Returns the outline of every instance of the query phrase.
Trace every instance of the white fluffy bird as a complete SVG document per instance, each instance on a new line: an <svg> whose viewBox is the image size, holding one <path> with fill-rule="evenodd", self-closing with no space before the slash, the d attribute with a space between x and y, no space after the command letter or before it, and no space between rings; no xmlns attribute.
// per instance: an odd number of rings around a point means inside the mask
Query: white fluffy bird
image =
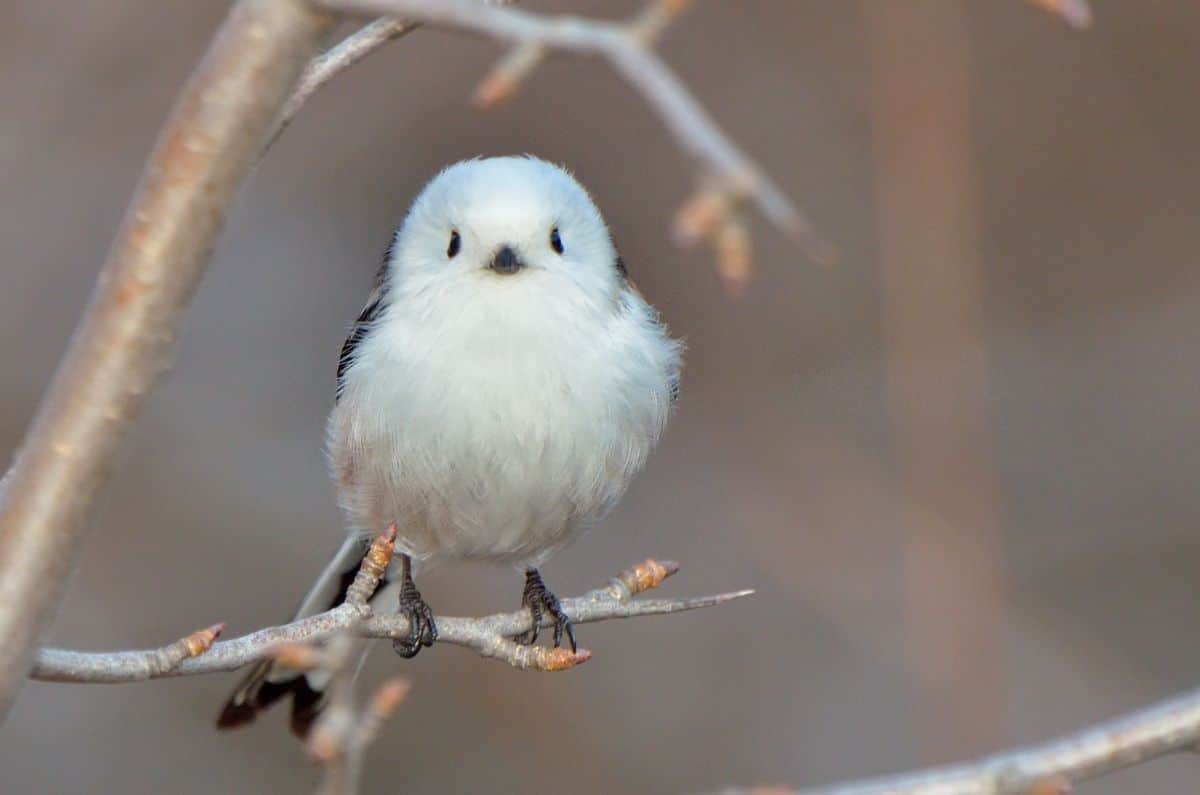
<svg viewBox="0 0 1200 795"><path fill-rule="evenodd" d="M575 639L569 620L539 576L538 567L611 507L643 465L662 432L678 387L682 349L630 281L601 214L583 187L566 170L530 156L467 160L446 168L425 187L395 234L366 305L344 345L337 370L336 404L327 423L331 471L351 534L303 602L297 618L338 604L364 553L364 540L394 524L398 527L399 609L411 619L411 637L393 642L400 655L412 656L437 638L433 615L412 582L412 572L447 560L488 560L513 564L526 573L523 602L532 612L535 628L521 640L535 642L543 615L554 619L555 645ZM281 671L264 662L237 688L218 721L221 727L240 725L286 694L294 695L292 726L303 734L322 706L321 681Z"/></svg>

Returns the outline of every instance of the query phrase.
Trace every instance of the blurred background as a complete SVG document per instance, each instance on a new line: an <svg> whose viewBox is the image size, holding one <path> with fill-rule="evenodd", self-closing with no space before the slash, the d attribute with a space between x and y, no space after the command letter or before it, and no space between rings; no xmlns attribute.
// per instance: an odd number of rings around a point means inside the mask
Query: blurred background
<svg viewBox="0 0 1200 795"><path fill-rule="evenodd" d="M405 670L415 691L369 754L368 791L687 792L774 782L803 787L955 759L1046 738L1196 685L1200 666L1200 385L1194 349L1200 336L1200 113L1195 108L1200 8L1189 0L1097 4L1095 27L1082 34L1020 0L828 3L709 0L681 18L661 51L731 136L808 209L842 261L823 269L755 217L756 278L740 300L725 296L708 252L673 249L668 224L696 175L651 111L603 63L559 57L542 67L513 103L484 116L468 107L469 92L502 51L492 42L428 29L389 47L317 94L244 189L180 339L176 365L132 434L84 544L51 640L80 648L152 647L220 619L233 635L284 619L342 534L320 448L338 351L391 232L419 187L443 164L469 155L532 152L569 165L594 193L640 286L690 348L680 408L656 457L612 516L544 570L558 593L573 596L650 554L679 559L685 567L664 592L689 595L754 586L759 595L722 609L581 627L593 661L561 676L524 674L448 646L406 663L380 647L365 680ZM15 450L83 305L161 121L228 3L86 0L70 6L11 0L0 28L0 166L6 197L0 220L0 451ZM243 733L217 735L211 725L235 675L122 686L28 685L0 736L4 792L305 792L316 776L278 713ZM479 566L439 570L420 585L441 614L483 614L518 606L521 582L510 571ZM1174 757L1082 787L1095 795L1194 791L1196 761ZM527 4L620 18L636 2L545 2Z"/></svg>

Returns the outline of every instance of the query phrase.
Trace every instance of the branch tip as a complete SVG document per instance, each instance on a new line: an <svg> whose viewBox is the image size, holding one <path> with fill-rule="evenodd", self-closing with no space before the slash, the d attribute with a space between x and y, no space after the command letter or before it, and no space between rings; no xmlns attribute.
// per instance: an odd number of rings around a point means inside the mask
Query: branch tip
<svg viewBox="0 0 1200 795"><path fill-rule="evenodd" d="M490 110L515 95L518 84L510 75L495 71L486 76L475 89L472 95L471 104L479 110Z"/></svg>
<svg viewBox="0 0 1200 795"><path fill-rule="evenodd" d="M733 214L719 225L713 236L713 244L717 261L717 271L727 294L732 297L742 297L753 275L752 258L752 241L748 226L743 218Z"/></svg>
<svg viewBox="0 0 1200 795"><path fill-rule="evenodd" d="M305 743L305 748L311 760L318 764L328 766L340 761L345 756L345 733L339 728L327 726L328 721L319 721L312 729L310 735Z"/></svg>
<svg viewBox="0 0 1200 795"><path fill-rule="evenodd" d="M646 5L641 12L628 23L628 34L633 41L644 48L654 46L670 24L693 4L693 0L655 0Z"/></svg>
<svg viewBox="0 0 1200 795"><path fill-rule="evenodd" d="M680 568L679 564L673 561L661 562L651 558L647 559L620 573L617 578L628 590L630 596L635 596L646 591L659 587L667 578L678 572Z"/></svg>
<svg viewBox="0 0 1200 795"><path fill-rule="evenodd" d="M1073 789L1070 781L1066 776L1059 774L1041 779L1033 783L1027 791L1027 795L1071 795Z"/></svg>
<svg viewBox="0 0 1200 795"><path fill-rule="evenodd" d="M559 647L553 648L538 647L534 668L548 672L556 672L570 669L582 664L591 659L593 653L585 648L573 652L568 649Z"/></svg>
<svg viewBox="0 0 1200 795"><path fill-rule="evenodd" d="M702 241L710 239L720 223L729 215L733 202L729 191L715 185L707 185L693 193L677 211L672 229L672 236L675 244L683 248L689 248Z"/></svg>
<svg viewBox="0 0 1200 795"><path fill-rule="evenodd" d="M384 681L378 688L371 700L369 714L381 721L390 717L411 692L411 683L403 677L394 677Z"/></svg>
<svg viewBox="0 0 1200 795"><path fill-rule="evenodd" d="M1087 29L1091 26L1093 19L1092 12L1087 0L1029 0L1027 1L1058 17L1077 30Z"/></svg>
<svg viewBox="0 0 1200 795"><path fill-rule="evenodd" d="M393 524L374 539L346 593L345 602L356 607L365 607L368 599L373 595L378 585L385 575L394 555L394 546L398 531L397 524Z"/></svg>

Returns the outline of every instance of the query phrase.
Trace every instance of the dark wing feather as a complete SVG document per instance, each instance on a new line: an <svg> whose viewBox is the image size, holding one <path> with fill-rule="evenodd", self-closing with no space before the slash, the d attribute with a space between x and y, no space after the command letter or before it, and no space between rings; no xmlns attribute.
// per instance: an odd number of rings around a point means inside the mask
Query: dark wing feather
<svg viewBox="0 0 1200 795"><path fill-rule="evenodd" d="M615 262L615 267L620 277L626 281L629 281L629 276L627 268L623 259L620 255L618 255Z"/></svg>
<svg viewBox="0 0 1200 795"><path fill-rule="evenodd" d="M387 284L388 263L391 259L392 249L390 245L382 264L377 272L374 285L364 308L356 320L342 347L338 361L335 400L340 398L344 389L346 372L354 360L358 348L373 324L382 314Z"/></svg>
<svg viewBox="0 0 1200 795"><path fill-rule="evenodd" d="M244 678L226 703L217 720L217 728L222 729L236 728L254 721L258 714L289 695L292 699L290 723L293 732L302 738L306 735L328 701L324 686L314 686L305 673L288 674L280 670L273 660L267 659L256 664ZM344 602L348 589L361 566L359 547L351 549L345 556L346 567L337 574L336 588L328 601L318 603L307 609L303 605L294 615L299 617L334 608ZM385 575L370 598L374 598L390 582ZM344 550L339 550L339 558Z"/></svg>

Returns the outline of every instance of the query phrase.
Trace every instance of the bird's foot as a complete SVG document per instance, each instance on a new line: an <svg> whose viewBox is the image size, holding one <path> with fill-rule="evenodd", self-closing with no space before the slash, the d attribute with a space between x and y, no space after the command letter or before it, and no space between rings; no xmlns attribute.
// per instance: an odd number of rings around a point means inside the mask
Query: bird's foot
<svg viewBox="0 0 1200 795"><path fill-rule="evenodd" d="M529 609L533 620L531 629L516 637L517 642L530 646L537 641L543 616L550 616L554 623L554 646L560 648L565 631L572 653L577 651L576 641L571 621L563 610L557 597L547 588L536 569L531 568L526 570L526 576L522 604Z"/></svg>
<svg viewBox="0 0 1200 795"><path fill-rule="evenodd" d="M396 653L406 659L415 657L421 648L432 646L439 636L433 612L413 583L408 565L404 565L403 580L399 597L398 611L406 616L409 622L410 631L407 638L393 638L393 647Z"/></svg>

